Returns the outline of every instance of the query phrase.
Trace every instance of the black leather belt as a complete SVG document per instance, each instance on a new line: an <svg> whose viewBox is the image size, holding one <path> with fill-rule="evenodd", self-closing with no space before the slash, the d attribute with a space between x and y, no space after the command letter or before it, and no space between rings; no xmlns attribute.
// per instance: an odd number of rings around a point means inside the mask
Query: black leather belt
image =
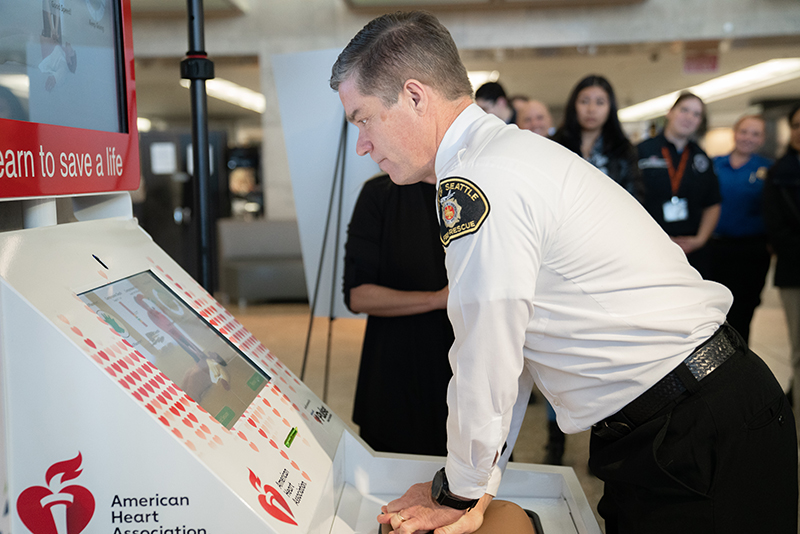
<svg viewBox="0 0 800 534"><path fill-rule="evenodd" d="M700 382L730 357L742 344L737 333L726 322L709 339L697 348L677 367L649 389L618 412L593 426L593 432L604 438L618 438L628 433L636 427L647 421L670 404L676 401L686 392L693 392L699 389Z"/></svg>

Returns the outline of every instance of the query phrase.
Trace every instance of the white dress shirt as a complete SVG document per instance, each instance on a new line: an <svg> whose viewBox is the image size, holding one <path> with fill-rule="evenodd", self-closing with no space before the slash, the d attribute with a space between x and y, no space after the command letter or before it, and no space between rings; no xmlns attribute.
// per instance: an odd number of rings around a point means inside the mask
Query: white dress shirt
<svg viewBox="0 0 800 534"><path fill-rule="evenodd" d="M449 284L448 313L456 336L449 357L454 374L448 390L448 456L446 470L452 493L475 499L485 492L495 494L500 481L499 453L507 439L511 449L522 419L532 379L556 411L559 426L567 433L582 431L624 407L668 373L724 322L733 297L724 286L703 280L687 262L685 256L629 193L581 158L552 141L509 125L471 105L451 124L438 149L435 163L438 185L448 177L462 177L478 187L489 202L489 212L476 232L450 240L445 252Z"/></svg>

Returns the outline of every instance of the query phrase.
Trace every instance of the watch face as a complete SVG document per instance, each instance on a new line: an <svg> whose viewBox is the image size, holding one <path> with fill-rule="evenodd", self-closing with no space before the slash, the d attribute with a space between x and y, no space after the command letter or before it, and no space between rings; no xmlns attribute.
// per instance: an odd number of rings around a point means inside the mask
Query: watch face
<svg viewBox="0 0 800 534"><path fill-rule="evenodd" d="M432 482L432 491L431 489L433 499L438 501L439 498L442 494L444 475L443 471L439 470L435 475Z"/></svg>

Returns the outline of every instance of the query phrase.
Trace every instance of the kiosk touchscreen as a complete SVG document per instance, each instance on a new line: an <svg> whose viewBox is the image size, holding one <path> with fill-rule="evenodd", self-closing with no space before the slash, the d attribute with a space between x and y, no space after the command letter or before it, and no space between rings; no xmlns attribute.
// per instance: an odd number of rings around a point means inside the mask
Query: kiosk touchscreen
<svg viewBox="0 0 800 534"><path fill-rule="evenodd" d="M229 430L256 397L270 377L244 354L209 325L202 317L189 307L168 287L159 281L149 270L81 294L81 298L95 313L196 402Z"/></svg>

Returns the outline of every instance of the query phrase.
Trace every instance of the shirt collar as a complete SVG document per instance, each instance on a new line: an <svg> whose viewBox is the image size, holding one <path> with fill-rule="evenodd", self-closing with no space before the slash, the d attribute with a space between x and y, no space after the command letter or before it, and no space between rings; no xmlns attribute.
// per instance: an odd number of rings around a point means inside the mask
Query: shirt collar
<svg viewBox="0 0 800 534"><path fill-rule="evenodd" d="M727 167L731 169L733 169L731 164L730 161L730 154L722 156L721 157L720 155L718 165ZM752 157L745 165L746 166L752 161Z"/></svg>
<svg viewBox="0 0 800 534"><path fill-rule="evenodd" d="M442 139L438 148L435 160L435 170L438 182L440 174L447 165L464 145L466 136L472 124L481 118L487 115L478 105L473 103L464 109L453 122L450 126Z"/></svg>
<svg viewBox="0 0 800 534"><path fill-rule="evenodd" d="M677 154L682 155L683 151L679 152L677 151L677 147L670 141L665 137L663 130L659 134L660 137L663 138L663 142L669 147ZM695 152L695 148L696 143L690 138L683 150L689 150L690 154Z"/></svg>
<svg viewBox="0 0 800 534"><path fill-rule="evenodd" d="M720 165L724 165L732 170L739 171L743 170L749 171L753 169L757 169L760 167L767 167L771 166L772 162L758 154L752 154L746 163L735 170L730 162L730 154L724 156L720 156L719 159Z"/></svg>

